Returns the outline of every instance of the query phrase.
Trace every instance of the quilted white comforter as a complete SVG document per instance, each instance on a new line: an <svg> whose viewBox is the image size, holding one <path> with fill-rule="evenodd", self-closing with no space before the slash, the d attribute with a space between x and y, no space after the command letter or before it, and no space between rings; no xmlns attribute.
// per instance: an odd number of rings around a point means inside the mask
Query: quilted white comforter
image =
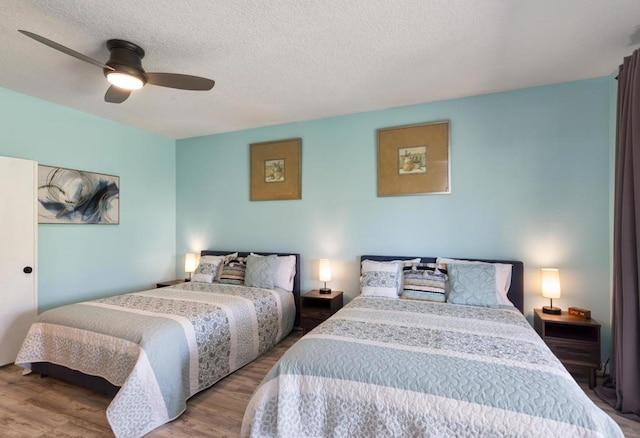
<svg viewBox="0 0 640 438"><path fill-rule="evenodd" d="M254 437L413 437L421 436L446 437L624 437L613 420L593 404L516 308L496 309L426 302L359 297L327 321L305 336L286 353L265 378L253 396L244 417L242 435Z"/></svg>
<svg viewBox="0 0 640 438"><path fill-rule="evenodd" d="M46 361L88 374L102 377L121 388L107 408L107 418L116 437L138 437L179 416L186 408L186 400L270 349L292 329L295 312L294 300L290 292L231 285L196 283L186 283L177 286L122 295L60 307L41 314L28 333L15 363L29 369L30 363Z"/></svg>

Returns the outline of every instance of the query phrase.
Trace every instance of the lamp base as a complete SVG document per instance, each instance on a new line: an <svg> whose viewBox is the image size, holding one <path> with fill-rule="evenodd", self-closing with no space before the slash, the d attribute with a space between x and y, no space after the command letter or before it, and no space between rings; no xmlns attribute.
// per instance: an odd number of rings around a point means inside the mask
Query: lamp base
<svg viewBox="0 0 640 438"><path fill-rule="evenodd" d="M329 294L331 293L331 289L329 288L320 288L319 291L320 294Z"/></svg>
<svg viewBox="0 0 640 438"><path fill-rule="evenodd" d="M556 315L560 315L562 311L561 308L556 307L544 306L542 308L543 313L551 314Z"/></svg>

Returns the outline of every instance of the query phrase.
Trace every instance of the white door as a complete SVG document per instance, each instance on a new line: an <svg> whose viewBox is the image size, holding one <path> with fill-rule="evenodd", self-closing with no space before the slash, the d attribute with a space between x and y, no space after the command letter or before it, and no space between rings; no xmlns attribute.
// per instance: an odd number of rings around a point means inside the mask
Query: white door
<svg viewBox="0 0 640 438"><path fill-rule="evenodd" d="M14 362L20 347L30 326L37 314L37 282L36 275L37 229L36 189L37 163L29 160L0 157L0 366Z"/></svg>

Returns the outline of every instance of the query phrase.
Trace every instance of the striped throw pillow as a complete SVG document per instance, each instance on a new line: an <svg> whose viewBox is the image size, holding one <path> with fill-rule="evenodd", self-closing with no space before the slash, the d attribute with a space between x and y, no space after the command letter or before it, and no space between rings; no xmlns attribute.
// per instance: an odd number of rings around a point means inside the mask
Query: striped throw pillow
<svg viewBox="0 0 640 438"><path fill-rule="evenodd" d="M430 263L418 263L403 269L404 284L402 298L409 299L442 302L446 302L445 288L445 284L447 280L447 275L444 266L440 266Z"/></svg>
<svg viewBox="0 0 640 438"><path fill-rule="evenodd" d="M238 257L225 261L223 264L219 280L217 280L221 283L230 284L244 284L246 268L246 258L242 257Z"/></svg>

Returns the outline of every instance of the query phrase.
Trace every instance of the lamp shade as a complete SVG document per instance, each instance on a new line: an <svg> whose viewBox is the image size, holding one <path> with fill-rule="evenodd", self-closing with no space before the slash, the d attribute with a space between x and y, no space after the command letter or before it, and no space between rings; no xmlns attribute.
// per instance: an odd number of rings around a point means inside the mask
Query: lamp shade
<svg viewBox="0 0 640 438"><path fill-rule="evenodd" d="M541 276L542 296L546 298L555 299L561 297L561 290L559 274L559 269L541 269Z"/></svg>
<svg viewBox="0 0 640 438"><path fill-rule="evenodd" d="M319 264L319 280L325 282L331 281L331 269L330 260L328 259L320 259Z"/></svg>
<svg viewBox="0 0 640 438"><path fill-rule="evenodd" d="M185 272L190 273L194 272L196 269L196 254L192 253L187 253L185 256Z"/></svg>

